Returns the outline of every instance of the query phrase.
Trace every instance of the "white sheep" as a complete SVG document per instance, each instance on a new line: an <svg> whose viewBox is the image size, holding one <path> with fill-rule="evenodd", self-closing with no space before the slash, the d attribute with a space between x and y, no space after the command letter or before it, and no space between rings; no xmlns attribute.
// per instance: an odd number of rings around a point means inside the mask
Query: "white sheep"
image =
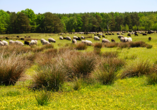
<svg viewBox="0 0 157 110"><path fill-rule="evenodd" d="M71 39L68 35L66 38L67 40L71 40Z"/></svg>
<svg viewBox="0 0 157 110"><path fill-rule="evenodd" d="M88 40L82 40L82 44L83 43L87 45L92 45L92 42Z"/></svg>
<svg viewBox="0 0 157 110"><path fill-rule="evenodd" d="M102 41L102 43L108 43L111 42L107 39L103 38Z"/></svg>
<svg viewBox="0 0 157 110"><path fill-rule="evenodd" d="M78 42L76 41L78 40L74 39L73 38L72 43L76 44Z"/></svg>
<svg viewBox="0 0 157 110"><path fill-rule="evenodd" d="M99 40L101 39L97 36L94 36L94 40Z"/></svg>
<svg viewBox="0 0 157 110"><path fill-rule="evenodd" d="M25 45L23 43L19 41L15 41L15 44L19 45L23 45L21 46Z"/></svg>
<svg viewBox="0 0 157 110"><path fill-rule="evenodd" d="M83 36L81 36L81 39L85 39L85 37Z"/></svg>
<svg viewBox="0 0 157 110"><path fill-rule="evenodd" d="M1 40L0 42L0 46L4 46L4 44Z"/></svg>
<svg viewBox="0 0 157 110"><path fill-rule="evenodd" d="M31 46L33 45L37 45L37 40L30 40L32 41L28 44Z"/></svg>
<svg viewBox="0 0 157 110"><path fill-rule="evenodd" d="M50 44L49 42L44 39L41 39L41 42L43 45Z"/></svg>
<svg viewBox="0 0 157 110"><path fill-rule="evenodd" d="M63 37L61 36L58 38L61 40L63 40Z"/></svg>
<svg viewBox="0 0 157 110"><path fill-rule="evenodd" d="M11 40L9 40L9 45L15 44L15 41Z"/></svg>
<svg viewBox="0 0 157 110"><path fill-rule="evenodd" d="M5 46L8 46L8 42L3 40L2 42L3 42Z"/></svg>
<svg viewBox="0 0 157 110"><path fill-rule="evenodd" d="M52 38L49 38L48 41L50 42L54 42L55 44L56 40Z"/></svg>
<svg viewBox="0 0 157 110"><path fill-rule="evenodd" d="M73 36L73 39L77 39L78 37L77 36Z"/></svg>

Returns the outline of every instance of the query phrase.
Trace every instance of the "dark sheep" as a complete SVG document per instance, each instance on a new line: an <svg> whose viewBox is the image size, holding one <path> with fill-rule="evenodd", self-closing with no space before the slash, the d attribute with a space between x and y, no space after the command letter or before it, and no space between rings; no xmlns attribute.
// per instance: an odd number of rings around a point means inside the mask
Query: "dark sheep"
<svg viewBox="0 0 157 110"><path fill-rule="evenodd" d="M19 38L22 40L24 40L24 38Z"/></svg>
<svg viewBox="0 0 157 110"><path fill-rule="evenodd" d="M19 38L19 36L16 37Z"/></svg>
<svg viewBox="0 0 157 110"><path fill-rule="evenodd" d="M66 39L66 37L63 37L63 39Z"/></svg>
<svg viewBox="0 0 157 110"><path fill-rule="evenodd" d="M81 38L79 37L75 39L81 41Z"/></svg>
<svg viewBox="0 0 157 110"><path fill-rule="evenodd" d="M113 39L111 39L111 42L115 42L115 40Z"/></svg>
<svg viewBox="0 0 157 110"><path fill-rule="evenodd" d="M25 46L26 45L29 45L29 42L28 41L24 41Z"/></svg>
<svg viewBox="0 0 157 110"><path fill-rule="evenodd" d="M103 35L101 36L105 38L105 35Z"/></svg>
<svg viewBox="0 0 157 110"><path fill-rule="evenodd" d="M127 36L131 36L130 32L129 34L128 32Z"/></svg>
<svg viewBox="0 0 157 110"><path fill-rule="evenodd" d="M151 37L149 37L148 40L151 41Z"/></svg>
<svg viewBox="0 0 157 110"><path fill-rule="evenodd" d="M142 35L147 35L147 33L142 33Z"/></svg>
<svg viewBox="0 0 157 110"><path fill-rule="evenodd" d="M5 36L6 40L10 40L8 39L10 38L6 37Z"/></svg>

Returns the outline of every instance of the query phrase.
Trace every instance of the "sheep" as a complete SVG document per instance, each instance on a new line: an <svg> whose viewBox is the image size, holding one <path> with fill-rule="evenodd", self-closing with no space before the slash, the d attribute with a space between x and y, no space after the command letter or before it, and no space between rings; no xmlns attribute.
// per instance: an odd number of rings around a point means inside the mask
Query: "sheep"
<svg viewBox="0 0 157 110"><path fill-rule="evenodd" d="M49 38L48 41L50 42L54 42L55 44L56 40L52 38Z"/></svg>
<svg viewBox="0 0 157 110"><path fill-rule="evenodd" d="M118 37L119 39L123 37L124 36L119 35Z"/></svg>
<svg viewBox="0 0 157 110"><path fill-rule="evenodd" d="M132 38L130 36L129 38L125 37L121 37L120 40L122 42L131 42L132 40Z"/></svg>
<svg viewBox="0 0 157 110"><path fill-rule="evenodd" d="M118 33L117 31L117 35L120 35L119 31Z"/></svg>
<svg viewBox="0 0 157 110"><path fill-rule="evenodd" d="M15 41L11 40L9 41L9 45L15 44Z"/></svg>
<svg viewBox="0 0 157 110"><path fill-rule="evenodd" d="M50 44L49 42L44 39L41 39L41 42L43 45Z"/></svg>
<svg viewBox="0 0 157 110"><path fill-rule="evenodd" d="M150 37L148 39L150 42L152 38Z"/></svg>
<svg viewBox="0 0 157 110"><path fill-rule="evenodd" d="M103 38L102 41L102 43L108 43L111 42L107 39Z"/></svg>
<svg viewBox="0 0 157 110"><path fill-rule="evenodd" d="M98 36L94 36L94 40L96 40L100 41L100 38Z"/></svg>
<svg viewBox="0 0 157 110"><path fill-rule="evenodd" d="M24 41L25 46L26 45L29 45L29 42L28 41Z"/></svg>
<svg viewBox="0 0 157 110"><path fill-rule="evenodd" d="M127 36L131 36L130 32L129 34L128 32Z"/></svg>
<svg viewBox="0 0 157 110"><path fill-rule="evenodd" d="M1 40L0 42L0 46L4 46L4 44Z"/></svg>
<svg viewBox="0 0 157 110"><path fill-rule="evenodd" d="M73 36L73 39L77 39L78 37L77 36Z"/></svg>
<svg viewBox="0 0 157 110"><path fill-rule="evenodd" d="M19 38L19 36L16 37Z"/></svg>
<svg viewBox="0 0 157 110"><path fill-rule="evenodd" d="M19 41L15 41L15 44L19 45L23 45L21 46L25 45L23 43Z"/></svg>
<svg viewBox="0 0 157 110"><path fill-rule="evenodd" d="M147 33L142 33L142 35L147 35Z"/></svg>
<svg viewBox="0 0 157 110"><path fill-rule="evenodd" d="M67 40L71 40L71 39L68 35L66 38Z"/></svg>
<svg viewBox="0 0 157 110"><path fill-rule="evenodd" d="M58 38L61 40L63 40L63 37L61 36Z"/></svg>
<svg viewBox="0 0 157 110"><path fill-rule="evenodd" d="M83 36L81 36L81 39L85 39L85 37Z"/></svg>
<svg viewBox="0 0 157 110"><path fill-rule="evenodd" d="M101 36L105 38L105 35L103 35Z"/></svg>
<svg viewBox="0 0 157 110"><path fill-rule="evenodd" d="M4 45L8 46L8 42L3 40L4 41L2 41Z"/></svg>
<svg viewBox="0 0 157 110"><path fill-rule="evenodd" d="M127 39L128 42L132 42L132 38L130 37L128 38Z"/></svg>
<svg viewBox="0 0 157 110"><path fill-rule="evenodd" d="M82 40L82 43L85 43L87 45L92 45L92 42L88 40Z"/></svg>
<svg viewBox="0 0 157 110"><path fill-rule="evenodd" d="M81 41L81 38L79 37L75 39Z"/></svg>
<svg viewBox="0 0 157 110"><path fill-rule="evenodd" d="M8 39L10 38L6 37L5 36L6 40L10 40Z"/></svg>
<svg viewBox="0 0 157 110"><path fill-rule="evenodd" d="M37 45L37 40L31 40L30 44L29 42L28 42L30 46L35 45Z"/></svg>
<svg viewBox="0 0 157 110"><path fill-rule="evenodd" d="M72 41L73 44L76 44L77 42L76 38L75 40L74 38Z"/></svg>
<svg viewBox="0 0 157 110"><path fill-rule="evenodd" d="M24 38L19 38L22 40L24 40Z"/></svg>
<svg viewBox="0 0 157 110"><path fill-rule="evenodd" d="M111 39L111 42L115 42L115 40L113 39Z"/></svg>

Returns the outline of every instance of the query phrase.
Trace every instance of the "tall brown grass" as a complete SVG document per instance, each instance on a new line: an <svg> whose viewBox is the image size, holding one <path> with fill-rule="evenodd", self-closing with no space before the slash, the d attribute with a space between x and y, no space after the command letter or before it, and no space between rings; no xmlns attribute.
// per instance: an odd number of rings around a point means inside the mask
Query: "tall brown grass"
<svg viewBox="0 0 157 110"><path fill-rule="evenodd" d="M15 53L11 53L13 54L6 58L3 56L3 53L1 53L0 56L0 80L1 83L0 84L3 85L14 85L22 75L23 75L26 68L26 61L22 59L22 56L20 55L17 56Z"/></svg>
<svg viewBox="0 0 157 110"><path fill-rule="evenodd" d="M79 50L83 50L87 49L87 45L83 43L77 43L76 45L76 49Z"/></svg>

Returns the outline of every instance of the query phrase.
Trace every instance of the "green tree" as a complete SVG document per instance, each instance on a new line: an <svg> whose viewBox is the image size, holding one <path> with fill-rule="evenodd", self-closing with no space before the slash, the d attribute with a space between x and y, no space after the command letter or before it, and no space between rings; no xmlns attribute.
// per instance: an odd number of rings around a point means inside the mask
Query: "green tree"
<svg viewBox="0 0 157 110"><path fill-rule="evenodd" d="M10 15L6 12L2 10L0 10L0 33L6 33L9 23Z"/></svg>
<svg viewBox="0 0 157 110"><path fill-rule="evenodd" d="M17 14L16 25L17 34L18 33L25 33L29 32L31 27L30 27L29 23L29 19L28 18L24 13L21 12Z"/></svg>

